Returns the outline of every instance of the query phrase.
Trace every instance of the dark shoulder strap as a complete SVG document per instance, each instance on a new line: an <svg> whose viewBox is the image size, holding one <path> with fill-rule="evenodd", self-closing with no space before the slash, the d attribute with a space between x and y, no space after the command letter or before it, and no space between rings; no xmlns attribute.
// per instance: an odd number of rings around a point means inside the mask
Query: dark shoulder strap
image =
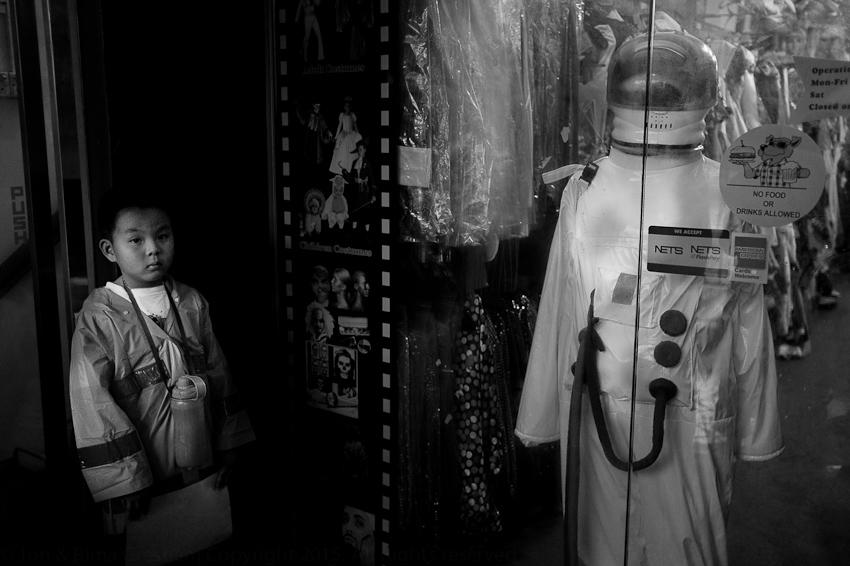
<svg viewBox="0 0 850 566"><path fill-rule="evenodd" d="M181 337L181 344L185 360L191 375L196 375L192 357L189 347L183 323L176 304L167 285L164 285L168 299L170 303L172 311L174 314Z"/></svg>
<svg viewBox="0 0 850 566"><path fill-rule="evenodd" d="M122 284L129 297L141 326L143 330L149 346L154 357L159 371L167 386L169 375L159 354L147 323L147 319L142 312L132 292L122 277Z"/></svg>

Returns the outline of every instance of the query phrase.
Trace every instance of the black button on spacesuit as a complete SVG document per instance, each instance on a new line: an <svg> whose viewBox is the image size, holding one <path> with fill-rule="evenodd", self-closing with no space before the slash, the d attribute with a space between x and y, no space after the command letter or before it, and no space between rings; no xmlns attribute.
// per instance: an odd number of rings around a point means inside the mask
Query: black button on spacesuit
<svg viewBox="0 0 850 566"><path fill-rule="evenodd" d="M658 364L664 367L674 367L679 363L681 356L681 348L673 342L669 341L663 341L656 346L654 350L654 358Z"/></svg>
<svg viewBox="0 0 850 566"><path fill-rule="evenodd" d="M678 336L684 333L687 327L687 320L683 313L679 311L671 309L662 314L660 320L660 327L665 333L671 336Z"/></svg>

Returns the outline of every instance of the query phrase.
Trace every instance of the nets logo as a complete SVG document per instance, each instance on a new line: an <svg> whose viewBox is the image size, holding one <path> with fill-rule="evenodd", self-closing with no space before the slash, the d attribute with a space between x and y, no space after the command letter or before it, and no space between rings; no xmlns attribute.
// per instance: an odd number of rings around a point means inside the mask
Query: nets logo
<svg viewBox="0 0 850 566"><path fill-rule="evenodd" d="M707 255L720 255L721 251L720 247L715 246L693 245L691 247L691 253Z"/></svg>
<svg viewBox="0 0 850 566"><path fill-rule="evenodd" d="M682 255L684 251L682 247L678 246L662 245L655 245L655 253L665 254L669 254Z"/></svg>

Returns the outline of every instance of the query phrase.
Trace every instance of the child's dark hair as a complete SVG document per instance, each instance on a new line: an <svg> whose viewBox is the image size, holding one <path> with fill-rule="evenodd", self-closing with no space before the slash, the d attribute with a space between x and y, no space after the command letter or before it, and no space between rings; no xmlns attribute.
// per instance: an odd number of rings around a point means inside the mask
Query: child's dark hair
<svg viewBox="0 0 850 566"><path fill-rule="evenodd" d="M129 208L156 209L163 211L172 219L171 211L164 196L160 191L146 187L114 187L104 194L100 199L97 212L97 218L99 230L101 237L110 240L116 227L119 214L122 210Z"/></svg>

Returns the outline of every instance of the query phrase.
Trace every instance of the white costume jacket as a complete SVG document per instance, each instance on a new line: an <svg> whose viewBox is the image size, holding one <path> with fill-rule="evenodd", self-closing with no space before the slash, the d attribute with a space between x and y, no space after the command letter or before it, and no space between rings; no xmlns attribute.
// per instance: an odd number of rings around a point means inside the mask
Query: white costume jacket
<svg viewBox="0 0 850 566"><path fill-rule="evenodd" d="M632 476L629 564L655 566L723 565L727 563L725 533L735 460L764 460L777 456L783 448L777 404L776 379L771 335L761 285L646 271L647 226L723 229L740 232L745 228L722 201L718 186L718 163L702 157L693 163L647 173L643 257L635 419L634 461L650 452L654 401L647 391L649 382L661 376L675 382L679 392L667 405L664 445L657 462ZM565 472L568 417L573 378L570 368L576 357L593 290L597 330L606 348L597 354L602 404L615 453L622 460L628 459L636 305L634 278L637 272L641 201L640 171L623 168L605 158L589 187L573 177L563 193L558 224L552 244L515 434L527 445L560 440L562 445L562 480ZM584 565L602 566L623 564L628 474L611 467L603 453L585 390L582 414L579 509L579 557ZM679 363L665 368L654 359L654 346L662 341L674 341L682 351ZM675 337L667 336L658 323L662 314L673 309L686 315L686 331Z"/></svg>
<svg viewBox="0 0 850 566"><path fill-rule="evenodd" d="M179 377L188 374L180 344L180 335L172 308L164 321L164 330L145 316L145 320L169 376L161 376L140 323L131 303L105 288L97 288L86 300L77 318L72 344L70 374L70 399L77 449L83 473L95 501L124 496L181 473L174 460L173 427L169 390ZM167 284L183 322L196 373L206 381L208 393L205 399L207 423L215 450L226 450L254 440L254 434L246 412L241 409L225 358L214 336L205 299L195 290L168 277Z"/></svg>

